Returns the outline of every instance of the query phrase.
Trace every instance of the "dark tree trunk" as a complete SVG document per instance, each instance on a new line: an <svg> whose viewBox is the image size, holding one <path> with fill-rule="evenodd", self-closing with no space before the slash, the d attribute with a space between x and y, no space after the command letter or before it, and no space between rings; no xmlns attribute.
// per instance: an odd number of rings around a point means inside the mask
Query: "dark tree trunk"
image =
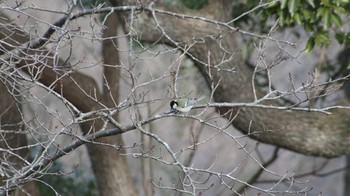
<svg viewBox="0 0 350 196"><path fill-rule="evenodd" d="M100 145L88 144L87 146L92 166L99 189L100 195L108 195L112 196L125 195L132 196L137 195L135 187L128 165L127 161L125 156L121 156L120 153L125 153L124 149L118 150L117 149ZM104 94L102 98L102 103L109 107L115 107L114 102L118 103L119 93L119 82L120 72L119 68L109 66L114 65L118 65L119 61L119 57L117 47L118 44L116 39L106 39L103 43L102 53L105 64L110 65L105 67L104 68L104 75L106 79L106 83L104 85ZM118 35L117 34L117 28L119 24L117 15L113 12L107 19L105 24L106 28L104 32L104 37L106 38ZM120 135L97 139L97 142L112 144L119 146L123 146L122 135ZM96 131L102 128L103 122L99 121L93 125ZM83 130L87 133L91 127L89 126L83 126Z"/></svg>
<svg viewBox="0 0 350 196"><path fill-rule="evenodd" d="M9 83L9 81L13 81L8 79L5 84L0 80L0 90L1 94L0 99L0 147L0 161L1 165L0 176L0 182L1 186L5 185L6 175L7 174L11 176L15 174L13 168L7 166L11 166L18 170L24 166L26 166L24 160L30 161L31 159L29 150L25 147L28 145L26 136L23 132L21 106L17 104L13 95L9 93L9 91L14 93L18 95L17 86L15 86L15 83ZM31 181L23 185L19 184L19 188L15 190L9 190L16 195L20 196L29 194L34 195L40 195L35 181ZM21 99L17 95L16 99Z"/></svg>
<svg viewBox="0 0 350 196"><path fill-rule="evenodd" d="M344 181L344 191L343 195L345 196L349 196L350 194L350 185L349 187L350 183L349 185L350 181L350 155L346 155L346 167L347 165L346 169L347 168L345 172Z"/></svg>
<svg viewBox="0 0 350 196"><path fill-rule="evenodd" d="M253 71L242 60L240 52L240 47L237 43L238 36L244 36L239 29L230 29L224 26L198 20L192 20L187 18L175 17L170 14L155 13L159 25L170 38L178 43L177 44L167 38L160 29L156 26L155 21L151 14L146 11L133 18L133 31L138 33L138 39L151 42L157 41L161 38L161 42L179 46L183 48L190 45L194 42L193 37L202 38L201 42L194 45L188 52L197 60L196 65L206 80L209 87L213 84L218 86L214 94L215 101L220 103L224 102L233 103L250 103L254 101L252 82ZM281 110L249 107L235 108L221 107L216 109L222 114L231 111L234 113L239 113L232 124L243 133L247 134L251 137L262 142L271 144L304 154L309 155L328 157L335 157L350 153L350 132L349 128L350 118L350 110L332 109L332 115L327 115L323 113L301 111ZM171 9L175 12L190 15L202 16L224 22L232 20L231 11L231 1L219 0L221 1L211 0L207 6L198 11L182 9L177 10ZM233 57L231 61L225 62L220 65L221 71L210 67L216 65L231 56ZM279 106L278 101L270 101L263 104ZM259 89L255 89L259 99L264 93ZM236 73L222 71L226 69L230 70L234 69ZM168 9L160 4L156 4L155 8L160 5L162 9ZM124 1L115 1L114 3L123 3ZM207 74L210 68L211 77ZM124 28L128 30L129 26Z"/></svg>
<svg viewBox="0 0 350 196"><path fill-rule="evenodd" d="M104 89L103 95L99 93L97 85L93 78L80 73L76 72L63 76L47 66L42 69L41 64L36 62L32 62L29 60L21 60L16 66L25 68L22 69L29 74L37 74L36 70L41 72L40 82L47 86L51 86L52 89L62 95L78 109L82 112L88 112L100 108L100 105L86 95L87 94L93 97L96 95L101 102L107 106L114 107L113 103L118 101L119 81L119 72L118 68L110 67L104 67L104 74L110 90ZM131 177L127 162L126 157L118 155L124 151L118 151L112 148L95 145L88 145L88 149L99 190L101 195L137 195L136 190ZM13 29L5 28L1 29L0 39L15 47L29 40L29 36L13 25ZM111 65L119 63L118 50L114 47L118 44L113 39L114 43L109 39L103 43L103 55L106 64ZM107 29L105 31L105 37L111 36L115 36L117 32L118 19L115 14L111 14L106 22ZM81 126L84 133L88 133L92 129L97 130L102 128L103 120L98 120L94 123L86 123ZM98 142L111 144L122 145L123 143L121 136L113 136L108 138L101 138ZM5 24L10 22L5 15L1 14L1 19ZM29 71L25 65L33 63L33 67ZM10 50L15 49L4 44L3 48ZM48 56L52 56L49 51L41 51ZM27 51L28 55L32 54L34 55L36 51ZM47 64L53 65L52 60L48 59ZM58 65L63 65L64 63L60 58ZM15 103L12 98L10 103ZM36 67L41 67L40 69L35 69ZM15 117L20 117L16 113Z"/></svg>

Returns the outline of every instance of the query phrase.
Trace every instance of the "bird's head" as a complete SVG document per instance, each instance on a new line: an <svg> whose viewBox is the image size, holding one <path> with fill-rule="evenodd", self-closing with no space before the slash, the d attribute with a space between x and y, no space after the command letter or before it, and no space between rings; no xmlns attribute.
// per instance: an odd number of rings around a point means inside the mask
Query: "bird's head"
<svg viewBox="0 0 350 196"><path fill-rule="evenodd" d="M178 104L177 100L172 100L170 103L171 110L172 109L176 109L178 105Z"/></svg>

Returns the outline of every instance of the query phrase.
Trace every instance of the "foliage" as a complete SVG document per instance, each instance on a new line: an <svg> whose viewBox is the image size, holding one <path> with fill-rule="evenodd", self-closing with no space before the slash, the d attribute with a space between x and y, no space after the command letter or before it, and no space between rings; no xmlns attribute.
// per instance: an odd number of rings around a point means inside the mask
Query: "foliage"
<svg viewBox="0 0 350 196"><path fill-rule="evenodd" d="M299 25L312 34L307 43L306 50L310 51L314 48L315 44L320 47L321 46L330 44L333 36L335 36L336 40L341 44L350 44L350 36L349 32L344 32L342 28L344 23L350 19L350 0L320 0L322 1L310 0L305 1L297 0L285 0L275 1L269 0L273 2L270 6L263 10L263 15L267 18L270 16L274 16L278 17L281 26L288 26Z"/></svg>
<svg viewBox="0 0 350 196"><path fill-rule="evenodd" d="M350 19L350 0L309 0L305 1L297 0L267 0L271 4L267 6L261 6L264 8L258 10L256 14L259 14L263 17L257 17L251 14L245 15L234 24L239 26L239 23L250 23L255 18L259 18L261 26L267 26L267 21L272 18L275 20L276 18L279 20L279 24L283 27L295 26L298 25L302 27L311 34L306 45L306 51L311 51L315 45L319 47L330 44L333 38L333 37L341 44L350 45L350 32L345 32L344 27ZM259 6L259 1L248 0L247 2L239 2L234 4L232 16L237 17L255 7ZM264 28L260 27L259 31L264 32ZM269 27L265 28L269 30Z"/></svg>

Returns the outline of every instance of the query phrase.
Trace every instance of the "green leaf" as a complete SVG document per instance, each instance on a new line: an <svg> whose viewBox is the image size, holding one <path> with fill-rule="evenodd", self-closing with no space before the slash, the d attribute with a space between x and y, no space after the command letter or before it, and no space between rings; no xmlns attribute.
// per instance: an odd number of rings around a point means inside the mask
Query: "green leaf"
<svg viewBox="0 0 350 196"><path fill-rule="evenodd" d="M344 43L350 45L350 32L349 32L345 34L344 35Z"/></svg>
<svg viewBox="0 0 350 196"><path fill-rule="evenodd" d="M318 22L317 15L316 17L315 12L311 12L310 19L309 18L309 23L314 23Z"/></svg>
<svg viewBox="0 0 350 196"><path fill-rule="evenodd" d="M295 18L296 21L298 25L301 25L302 24L302 20L303 18L301 14L297 13L296 13L294 18Z"/></svg>
<svg viewBox="0 0 350 196"><path fill-rule="evenodd" d="M337 33L336 32L335 37L338 42L338 43L343 44L345 39L345 35L342 33Z"/></svg>
<svg viewBox="0 0 350 196"><path fill-rule="evenodd" d="M338 14L334 13L332 13L331 16L331 20L337 27L341 27L342 25L342 20Z"/></svg>
<svg viewBox="0 0 350 196"><path fill-rule="evenodd" d="M313 24L307 23L305 23L304 26L305 30L309 32L313 32L314 29L312 28L314 27Z"/></svg>
<svg viewBox="0 0 350 196"><path fill-rule="evenodd" d="M343 3L345 3L345 4L350 2L349 0L335 0L335 4L338 6L339 6Z"/></svg>
<svg viewBox="0 0 350 196"><path fill-rule="evenodd" d="M272 2L271 4L269 4L267 8L269 8L269 9L274 7L278 5L278 1L276 1ZM247 2L252 1L251 5L254 5L255 5L255 0L251 1L253 0L247 0L249 1ZM248 5L249 5L249 4L248 3ZM253 4L253 3L254 3L254 4Z"/></svg>
<svg viewBox="0 0 350 196"><path fill-rule="evenodd" d="M294 15L296 12L298 5L298 1L296 0L289 0L288 3L288 10L292 17L293 15L294 17Z"/></svg>
<svg viewBox="0 0 350 196"><path fill-rule="evenodd" d="M278 14L279 16L279 20L280 26L284 27L282 26L284 26L286 22L286 17L287 19L285 12L283 10L279 10Z"/></svg>
<svg viewBox="0 0 350 196"><path fill-rule="evenodd" d="M323 17L323 16L326 11L326 9L322 7L321 7L317 9L316 14L316 18L320 18Z"/></svg>
<svg viewBox="0 0 350 196"><path fill-rule="evenodd" d="M310 37L306 44L306 49L305 47L306 52L311 52L315 45L315 38L314 37Z"/></svg>
<svg viewBox="0 0 350 196"><path fill-rule="evenodd" d="M326 30L329 28L330 24L331 16L331 12L329 10L325 10L324 13L323 18L322 16L323 24L323 29Z"/></svg>
<svg viewBox="0 0 350 196"><path fill-rule="evenodd" d="M315 8L314 0L307 0L307 1L309 4L310 5L314 8Z"/></svg>
<svg viewBox="0 0 350 196"><path fill-rule="evenodd" d="M336 6L340 6L340 5L342 1L343 0L334 0Z"/></svg>
<svg viewBox="0 0 350 196"><path fill-rule="evenodd" d="M321 5L329 6L330 4L329 0L321 0Z"/></svg>
<svg viewBox="0 0 350 196"><path fill-rule="evenodd" d="M287 4L288 0L280 0L281 4L281 9L285 9L287 6Z"/></svg>
<svg viewBox="0 0 350 196"><path fill-rule="evenodd" d="M313 12L307 9L304 9L302 12L305 19L310 20L311 18L314 14Z"/></svg>
<svg viewBox="0 0 350 196"><path fill-rule="evenodd" d="M346 14L344 15L348 14L347 10L342 7L335 7L334 10L335 12L341 14Z"/></svg>
<svg viewBox="0 0 350 196"><path fill-rule="evenodd" d="M320 47L325 44L325 45L329 45L331 41L327 32L323 31L319 32L318 32L315 37L315 43L318 44L316 45Z"/></svg>

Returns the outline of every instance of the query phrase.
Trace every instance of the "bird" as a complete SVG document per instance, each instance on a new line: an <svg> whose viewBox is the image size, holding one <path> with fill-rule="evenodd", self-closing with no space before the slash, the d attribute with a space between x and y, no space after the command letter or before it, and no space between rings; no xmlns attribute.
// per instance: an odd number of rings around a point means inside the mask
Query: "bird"
<svg viewBox="0 0 350 196"><path fill-rule="evenodd" d="M203 97L199 97L201 98L187 98L173 99L170 103L171 110L178 113L179 112L184 113L188 113L197 102L205 98Z"/></svg>

